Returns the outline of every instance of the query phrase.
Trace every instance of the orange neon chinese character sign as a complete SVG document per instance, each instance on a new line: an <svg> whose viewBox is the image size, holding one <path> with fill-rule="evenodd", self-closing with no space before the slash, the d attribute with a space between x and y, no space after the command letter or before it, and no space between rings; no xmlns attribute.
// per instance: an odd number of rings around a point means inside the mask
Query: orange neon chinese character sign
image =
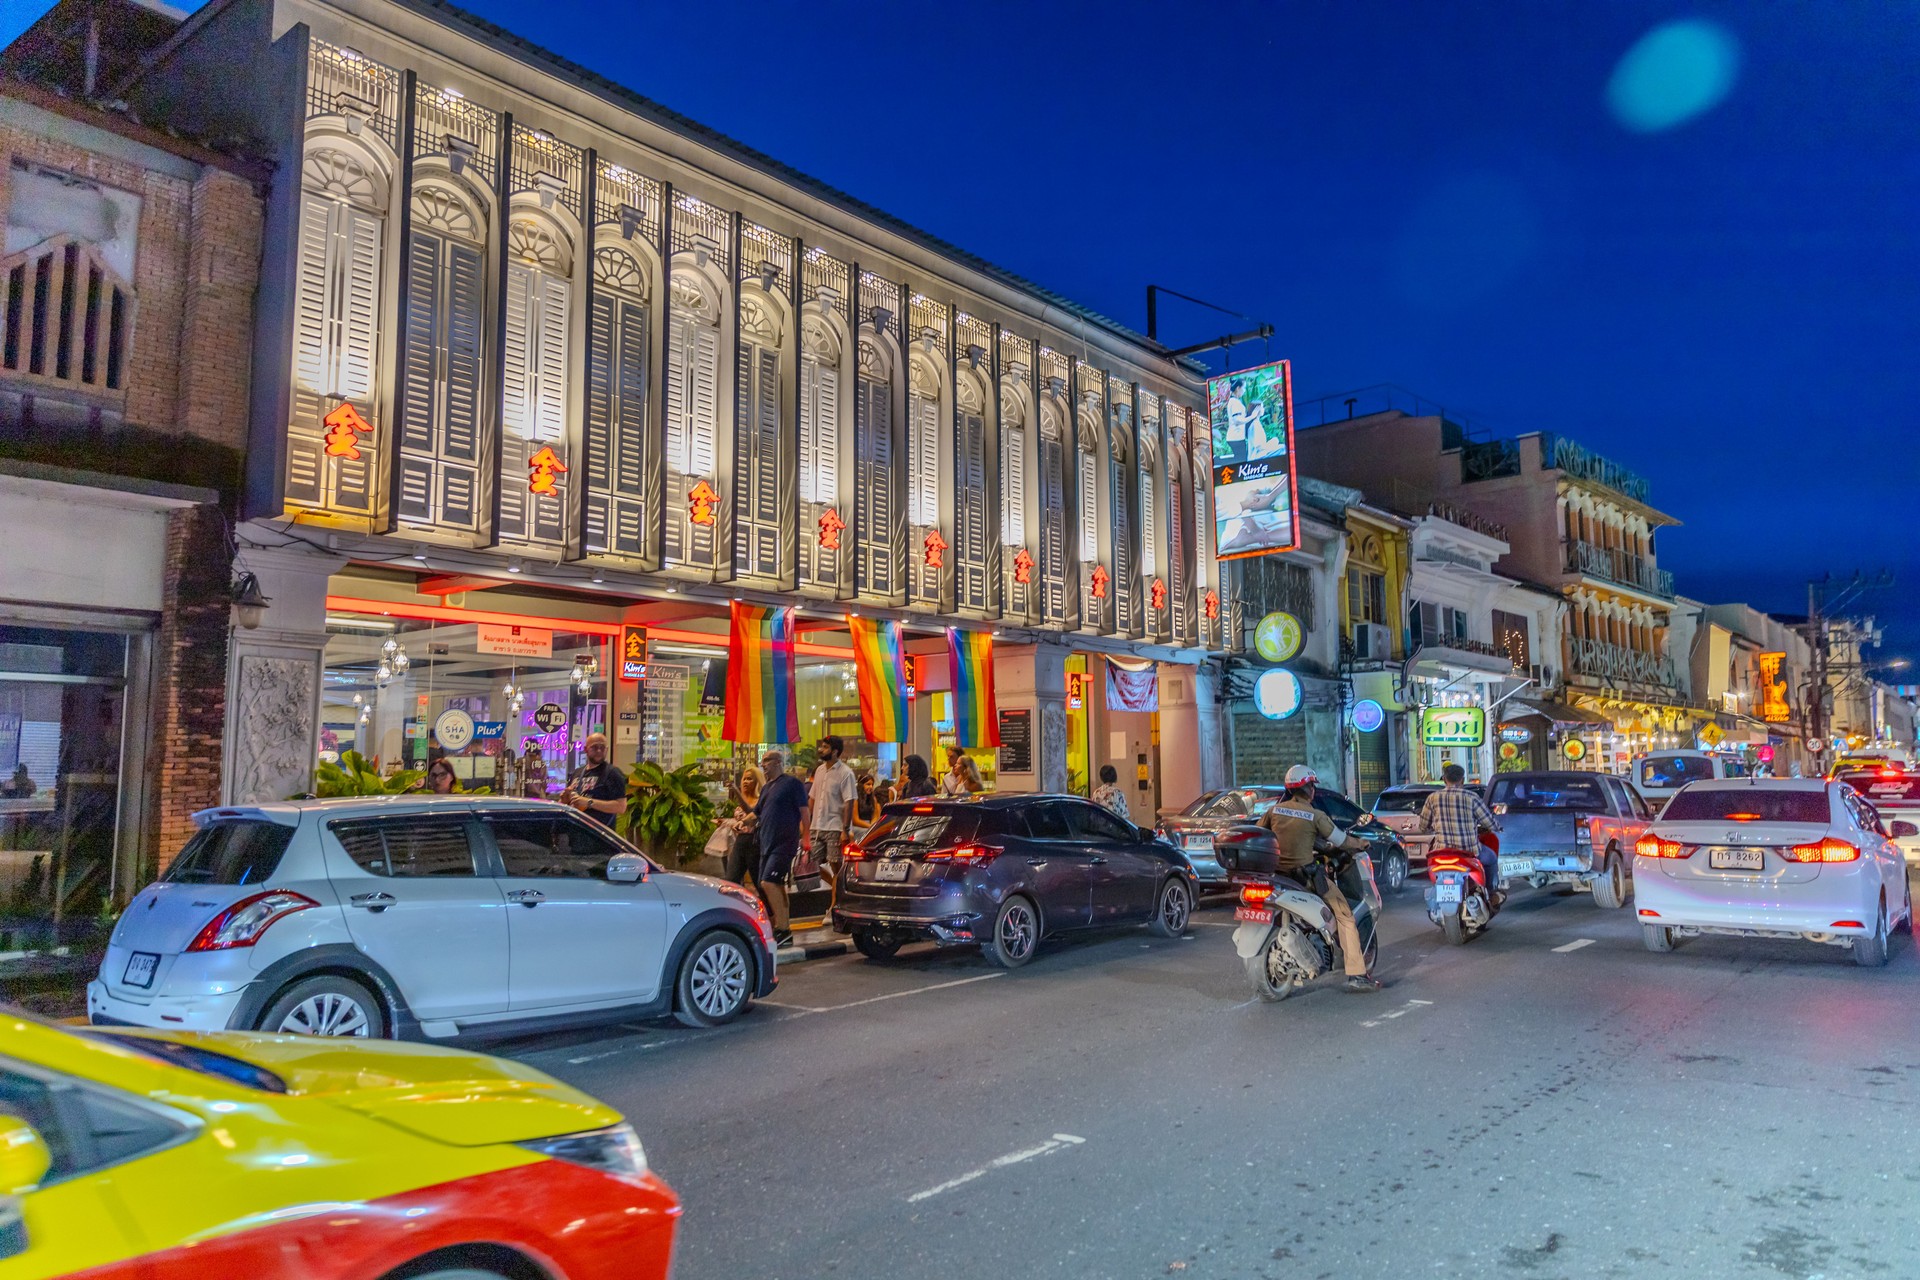
<svg viewBox="0 0 1920 1280"><path fill-rule="evenodd" d="M924 541L924 560L927 567L938 568L943 566L943 552L949 548L949 543L943 538L938 529L930 529Z"/></svg>
<svg viewBox="0 0 1920 1280"><path fill-rule="evenodd" d="M1787 722L1791 717L1787 685L1781 678L1785 652L1760 653L1757 658L1759 685L1760 718L1767 723Z"/></svg>
<svg viewBox="0 0 1920 1280"><path fill-rule="evenodd" d="M1103 565L1095 564L1090 577L1091 594L1093 598L1102 599L1106 597L1110 576Z"/></svg>
<svg viewBox="0 0 1920 1280"><path fill-rule="evenodd" d="M557 495L555 475L566 473L568 469L549 446L543 446L529 458L530 471L529 492L538 495Z"/></svg>
<svg viewBox="0 0 1920 1280"><path fill-rule="evenodd" d="M352 460L358 460L362 457L357 445L358 435L370 435L374 429L364 418L351 402L344 401L323 417L322 421L327 430L323 438L325 455Z"/></svg>
<svg viewBox="0 0 1920 1280"><path fill-rule="evenodd" d="M692 524L711 526L716 522L715 508L719 495L705 480L701 478L687 496L689 507L689 519Z"/></svg>
<svg viewBox="0 0 1920 1280"><path fill-rule="evenodd" d="M1014 582L1022 584L1030 583L1031 578L1031 572L1034 566L1034 559L1025 548L1019 548L1013 558Z"/></svg>
<svg viewBox="0 0 1920 1280"><path fill-rule="evenodd" d="M847 525L834 508L828 507L818 519L818 543L821 548L837 550L841 547L840 535Z"/></svg>
<svg viewBox="0 0 1920 1280"><path fill-rule="evenodd" d="M1163 611L1167 606L1167 588L1163 579L1155 578L1150 585L1150 598L1151 608L1156 611Z"/></svg>
<svg viewBox="0 0 1920 1280"><path fill-rule="evenodd" d="M1203 601L1203 614L1208 621L1218 620L1220 609L1220 600L1216 591L1208 590L1205 594Z"/></svg>

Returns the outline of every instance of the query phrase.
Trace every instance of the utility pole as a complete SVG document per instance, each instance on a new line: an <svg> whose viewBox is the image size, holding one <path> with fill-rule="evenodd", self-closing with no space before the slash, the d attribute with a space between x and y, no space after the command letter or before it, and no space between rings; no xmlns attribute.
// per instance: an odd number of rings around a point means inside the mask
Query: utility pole
<svg viewBox="0 0 1920 1280"><path fill-rule="evenodd" d="M1831 649L1834 616L1868 590L1890 587L1893 583L1892 573L1883 570L1871 579L1859 571L1834 593L1830 574L1808 582L1808 616L1803 632L1810 649L1810 670L1805 693L1806 748L1816 756L1825 756L1830 736L1829 709L1833 696L1831 677L1833 669ZM1861 665L1856 651L1855 661L1846 664L1849 671L1857 671Z"/></svg>

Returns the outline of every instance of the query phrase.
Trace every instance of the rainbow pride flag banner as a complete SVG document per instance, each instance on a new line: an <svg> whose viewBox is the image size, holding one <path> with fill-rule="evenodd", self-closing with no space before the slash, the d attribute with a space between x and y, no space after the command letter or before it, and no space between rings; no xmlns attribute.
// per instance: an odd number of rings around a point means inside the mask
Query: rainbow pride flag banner
<svg viewBox="0 0 1920 1280"><path fill-rule="evenodd" d="M727 681L722 737L730 742L790 744L800 737L796 695L794 609L754 606L735 601L731 607Z"/></svg>
<svg viewBox="0 0 1920 1280"><path fill-rule="evenodd" d="M948 637L955 734L959 746L970 749L1000 746L994 688L992 639L989 633L948 628Z"/></svg>
<svg viewBox="0 0 1920 1280"><path fill-rule="evenodd" d="M906 741L908 702L907 698L902 625L896 621L849 616L847 620L853 646L864 737L870 743L900 743Z"/></svg>

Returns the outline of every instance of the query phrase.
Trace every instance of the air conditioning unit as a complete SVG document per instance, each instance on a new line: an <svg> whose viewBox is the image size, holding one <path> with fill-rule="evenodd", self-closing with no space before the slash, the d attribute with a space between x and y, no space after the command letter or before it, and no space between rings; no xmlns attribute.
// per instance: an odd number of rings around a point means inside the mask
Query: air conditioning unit
<svg viewBox="0 0 1920 1280"><path fill-rule="evenodd" d="M1356 659L1366 661L1385 661L1391 657L1391 639L1389 629L1383 624L1367 622L1353 624L1352 642Z"/></svg>
<svg viewBox="0 0 1920 1280"><path fill-rule="evenodd" d="M1542 664L1534 664L1529 667L1529 672L1537 689L1544 690L1552 688L1555 675L1554 669L1550 665Z"/></svg>

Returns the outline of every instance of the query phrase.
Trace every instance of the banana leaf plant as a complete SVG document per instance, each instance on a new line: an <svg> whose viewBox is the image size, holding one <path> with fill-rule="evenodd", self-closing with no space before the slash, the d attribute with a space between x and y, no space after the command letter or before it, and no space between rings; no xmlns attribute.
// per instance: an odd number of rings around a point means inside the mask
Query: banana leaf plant
<svg viewBox="0 0 1920 1280"><path fill-rule="evenodd" d="M374 796L400 794L418 785L424 775L424 770L403 770L384 778L374 763L356 751L350 749L342 753L338 763L322 761L317 765L315 777L315 794L322 798Z"/></svg>
<svg viewBox="0 0 1920 1280"><path fill-rule="evenodd" d="M705 791L706 778L696 763L668 771L654 763L644 761L634 764L628 787L628 838L655 859L671 866L697 855L717 825L715 808Z"/></svg>

